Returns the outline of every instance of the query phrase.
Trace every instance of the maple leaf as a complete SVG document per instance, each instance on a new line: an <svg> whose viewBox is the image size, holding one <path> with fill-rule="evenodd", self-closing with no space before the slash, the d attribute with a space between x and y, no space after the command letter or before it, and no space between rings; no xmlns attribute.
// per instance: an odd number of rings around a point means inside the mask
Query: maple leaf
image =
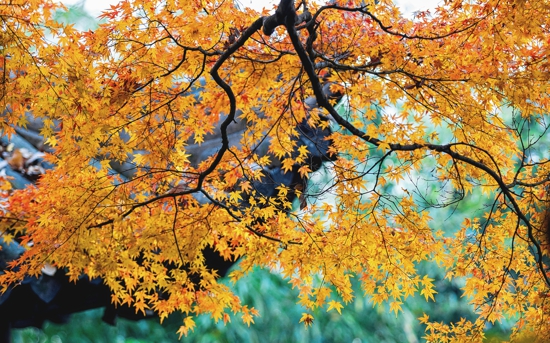
<svg viewBox="0 0 550 343"><path fill-rule="evenodd" d="M433 301L435 301L434 294L438 293L432 288L426 287L421 290L421 295L425 295L424 296L426 299L427 302L429 298L430 299Z"/></svg>
<svg viewBox="0 0 550 343"><path fill-rule="evenodd" d="M309 174L312 170L306 165L302 165L298 170L299 173L302 177L307 179L309 176Z"/></svg>
<svg viewBox="0 0 550 343"><path fill-rule="evenodd" d="M394 301L390 302L390 312L395 312L396 318L400 310L401 312L402 310L402 308L401 305L404 304L400 301Z"/></svg>
<svg viewBox="0 0 550 343"><path fill-rule="evenodd" d="M283 160L282 165L282 170L286 172L288 172L292 170L294 165L294 160L290 158L287 158Z"/></svg>
<svg viewBox="0 0 550 343"><path fill-rule="evenodd" d="M343 306L340 302L336 301L333 300L328 303L329 305L327 309L327 312L333 309L334 309L340 314L341 314L341 310L343 307Z"/></svg>
<svg viewBox="0 0 550 343"><path fill-rule="evenodd" d="M243 322L249 326L254 323L254 316L258 316L258 311L253 308L249 309L248 306L245 305L241 310L242 310L242 318Z"/></svg>
<svg viewBox="0 0 550 343"><path fill-rule="evenodd" d="M314 320L313 316L311 314L307 313L302 313L302 316L300 320L300 323L304 323L307 329L307 327L312 325Z"/></svg>
<svg viewBox="0 0 550 343"><path fill-rule="evenodd" d="M423 324L427 324L429 319L429 316L425 313L424 312L423 316L418 318L419 322Z"/></svg>
<svg viewBox="0 0 550 343"><path fill-rule="evenodd" d="M194 329L196 325L192 317L188 316L183 319L184 325L180 326L180 327L177 332L179 334L179 338L180 340L182 336L187 336L189 332L190 331L194 331Z"/></svg>

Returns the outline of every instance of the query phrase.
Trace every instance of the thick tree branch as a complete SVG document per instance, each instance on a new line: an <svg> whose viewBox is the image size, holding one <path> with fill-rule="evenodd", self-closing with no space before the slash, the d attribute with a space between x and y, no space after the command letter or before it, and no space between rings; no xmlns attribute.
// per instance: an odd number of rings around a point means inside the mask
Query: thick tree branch
<svg viewBox="0 0 550 343"><path fill-rule="evenodd" d="M272 16L264 17L263 22L263 33L268 36L272 35L277 27L285 24L286 14L290 12L295 12L294 5L294 0L281 0L278 6L276 12ZM306 10L301 15L296 15L295 20L293 26L303 22L308 22L311 20L312 16L310 12Z"/></svg>
<svg viewBox="0 0 550 343"><path fill-rule="evenodd" d="M245 44L246 41L257 31L263 26L263 18L259 18L246 30L242 34L237 41L230 46L220 57L213 66L210 72L214 80L226 93L230 102L230 110L226 119L222 122L221 127L222 145L216 156L210 166L199 175L197 187L199 191L205 178L214 170L221 160L225 152L229 146L229 142L227 134L227 129L231 122L234 121L236 113L236 98L230 86L219 75L218 71L225 61L236 51Z"/></svg>
<svg viewBox="0 0 550 343"><path fill-rule="evenodd" d="M198 181L196 185L190 188L160 195L139 203L134 204L120 216L125 218L139 208L155 202L162 199L169 198L201 192L203 183L207 176L213 172L221 160L224 153L229 149L229 141L227 132L227 128L234 119L236 114L236 98L230 86L219 76L218 71L225 61L236 51L257 31L261 29L263 22L263 17L258 19L246 30L242 34L237 41L230 46L220 57L213 66L210 73L216 82L226 93L230 102L230 110L227 117L221 124L221 132L222 144L214 159L207 169L201 172L198 176ZM97 228L114 223L115 219L111 218L100 223L87 227L90 228Z"/></svg>
<svg viewBox="0 0 550 343"><path fill-rule="evenodd" d="M376 146L380 146L384 142L376 138L368 136L366 133L360 130L339 115L323 93L321 84L314 67L316 61L312 61L305 50L298 36L295 24L297 15L293 7L285 13L285 25L292 43L310 80L318 105L327 110L338 124L346 129L352 134ZM527 226L529 239L535 247L537 254L537 262L540 271L547 285L550 286L550 278L546 275L542 259L543 254L540 244L534 236L533 232L533 228L529 220L521 210L512 193L498 173L484 164L451 150L451 145L419 144L402 144L388 143L389 147L391 151L411 151L421 149L429 149L447 154L455 159L466 163L484 171L493 178L502 190L505 196L510 202L516 214ZM403 38L416 38L407 36Z"/></svg>

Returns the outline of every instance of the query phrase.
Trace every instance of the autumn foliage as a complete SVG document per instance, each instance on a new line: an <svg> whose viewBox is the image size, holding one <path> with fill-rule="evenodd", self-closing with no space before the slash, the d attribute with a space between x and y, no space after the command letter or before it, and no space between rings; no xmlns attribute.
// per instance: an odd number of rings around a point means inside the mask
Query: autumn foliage
<svg viewBox="0 0 550 343"><path fill-rule="evenodd" d="M93 31L83 32L51 20L57 5L46 0L8 1L0 4L0 94L3 135L11 135L17 125L25 127L29 113L45 122L41 133L50 148L45 159L56 167L43 174L35 186L11 191L5 179L1 228L4 241L16 240L27 249L0 278L4 290L26 275L38 275L46 264L66 271L74 281L82 274L103 278L112 291L112 302L156 311L161 319L175 311L188 314L179 333L192 331L196 314L209 313L214 320L228 320L228 312L240 313L244 321L252 324L257 310L243 306L227 287L217 282L216 272L205 267L202 252L208 246L227 259L241 261L230 277L235 281L256 265L280 271L301 292L298 300L308 311L301 319L307 325L313 321L312 310L318 307L339 311L354 297L350 280L357 277L375 305L388 304L397 314L406 298L417 294L432 302L437 289L433 279L418 272L418 265L431 260L446 271L446 279L465 279L463 291L478 315L476 322L432 323L428 314L418 319L425 324L427 341L482 341L485 324L507 318L517 321L512 340L550 338L550 264L545 219L550 168L549 153L550 5L549 1L443 0L435 10L404 17L391 1L334 1L328 4L282 0L276 10L261 13L239 8L230 1L124 0L101 15L105 22ZM322 169L327 180L293 188L280 186L277 195L266 199L252 186L277 159L286 172L298 168L300 175L317 180L306 160L309 147L296 145L297 127L300 123L331 130L330 159ZM427 209L452 207L475 192L481 192L480 214L465 219L460 227L434 227ZM219 130L219 146L203 160L192 159L197 147ZM229 142L227 131L242 122L246 128L235 144ZM114 163L132 166L125 177L111 173ZM298 194L301 203L293 212L288 193ZM321 88L344 96L338 106ZM319 108L313 109L304 101L314 95ZM256 147L268 141L268 153L261 154ZM439 185L428 194L427 185Z"/></svg>

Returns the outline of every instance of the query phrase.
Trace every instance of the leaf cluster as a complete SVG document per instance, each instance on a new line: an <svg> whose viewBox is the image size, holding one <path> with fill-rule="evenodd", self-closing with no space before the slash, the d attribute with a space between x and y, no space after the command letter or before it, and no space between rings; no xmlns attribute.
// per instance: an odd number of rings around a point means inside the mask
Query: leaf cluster
<svg viewBox="0 0 550 343"><path fill-rule="evenodd" d="M240 268L230 276L236 282L256 266L277 269L298 290L298 302L307 310L301 320L308 325L316 309L325 308L338 312L356 296L351 281L359 278L362 290L377 305L388 304L391 312L400 313L406 299L417 294L432 302L437 291L433 278L418 269L423 262L433 261L445 270L447 279L466 279L463 289L479 317L452 324L435 323L423 316L428 341L483 340L485 325L509 318L517 319L512 338L535 335L540 340L548 336L548 191L550 172L548 160L548 22L550 6L546 1L445 1L431 13L423 12L408 20L391 1L337 1L326 5L282 0L273 15L262 15L251 10L238 10L230 1L126 1L110 7L96 31L83 31L53 21L54 3L42 0L0 6L0 49L2 132L9 137L29 110L44 123L41 133L51 148L46 159L56 166L41 176L37 186L9 193L0 227L2 234L24 246L26 250L0 277L3 291L27 275L39 275L45 263L66 270L73 281L83 274L102 278L111 289L113 304L131 304L138 311L154 310L163 319L177 310L188 315L178 333L187 334L196 327L194 316L208 313L214 321L227 321L231 313L239 313L247 324L253 323L256 310L247 306L205 264L204 249L213 249L227 260L240 260ZM320 144L297 143L302 123L319 132L333 126L325 167L330 178L323 186L278 183L277 193L268 195L255 185L266 181L267 171L280 170L313 179L314 163L307 159ZM427 208L452 206L479 189L484 197L484 214L466 219L457 228L435 228ZM438 194L420 191L425 183L441 185ZM289 193L300 198L300 209L292 213ZM337 108L334 100L343 96L346 104Z"/></svg>

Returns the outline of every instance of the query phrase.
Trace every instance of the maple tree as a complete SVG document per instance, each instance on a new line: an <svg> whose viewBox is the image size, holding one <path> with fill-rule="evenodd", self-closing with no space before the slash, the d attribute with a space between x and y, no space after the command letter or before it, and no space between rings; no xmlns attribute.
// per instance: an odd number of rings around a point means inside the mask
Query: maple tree
<svg viewBox="0 0 550 343"><path fill-rule="evenodd" d="M239 268L229 275L236 282L255 265L278 270L299 290L299 302L308 310L301 319L307 326L314 318L310 311L321 306L339 312L354 296L350 282L355 276L375 304L387 303L397 314L405 299L417 293L432 302L437 289L433 279L417 271L419 263L433 261L446 271L446 278L465 278L464 294L474 307L479 319L448 324L431 322L428 314L421 317L428 341L482 341L484 326L506 317L517 321L511 339L544 339L550 335L547 191L550 174L548 139L548 25L550 5L547 1L446 1L434 10L416 13L413 19L406 18L391 1L334 1L328 4L282 0L274 12L257 13L228 1L122 1L101 16L106 21L93 31L80 31L51 19L57 5L46 0L0 3L1 94L4 136L12 134L15 126L26 126L26 111L45 122L41 133L52 149L45 159L56 166L41 176L36 186L15 191L4 181L5 202L1 228L4 241L16 239L27 249L0 277L4 291L27 275L38 275L45 264L65 270L74 281L82 274L102 278L111 289L113 303L154 310L162 319L176 310L187 314L179 334L194 329L193 315L210 313L214 319L228 321L228 311L239 312L246 323L253 323L257 310L244 306L204 263L203 250L211 247L227 260L239 260ZM465 219L459 228L434 228L426 208L451 207L478 190L484 195L485 215ZM329 182L281 184L274 195L267 196L258 188L275 162L285 171L314 180L321 161L308 161L311 151L325 144L328 150L323 169ZM329 139L297 144L300 130L331 132ZM125 178L111 174L114 162L132 167ZM202 148L206 138L218 134L214 151ZM236 140L230 140L233 127L245 128ZM297 195L300 205L292 211L291 195ZM343 96L339 106L328 94ZM430 184L441 185L438 190L426 190ZM305 101L313 96L318 108Z"/></svg>

